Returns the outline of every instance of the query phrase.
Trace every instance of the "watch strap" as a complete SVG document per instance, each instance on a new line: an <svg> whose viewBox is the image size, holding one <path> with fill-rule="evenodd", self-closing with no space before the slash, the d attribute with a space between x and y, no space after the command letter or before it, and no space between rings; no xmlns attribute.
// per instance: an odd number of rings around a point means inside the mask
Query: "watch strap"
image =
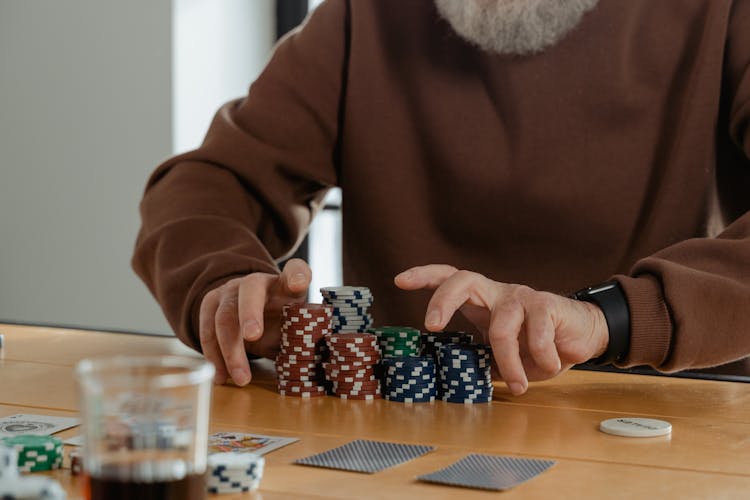
<svg viewBox="0 0 750 500"><path fill-rule="evenodd" d="M627 299L618 280L613 280L601 284L585 288L573 294L573 299L594 303L602 310L607 323L609 340L605 352L600 356L588 362L595 365L604 365L622 360L628 353L630 342L630 313Z"/></svg>

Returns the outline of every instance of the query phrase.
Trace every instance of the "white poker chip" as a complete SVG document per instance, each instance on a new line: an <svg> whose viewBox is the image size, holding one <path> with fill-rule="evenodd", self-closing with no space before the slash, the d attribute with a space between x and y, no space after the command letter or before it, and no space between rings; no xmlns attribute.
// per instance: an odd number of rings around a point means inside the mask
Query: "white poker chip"
<svg viewBox="0 0 750 500"><path fill-rule="evenodd" d="M648 418L632 417L621 417L619 418L609 419L601 422L599 428L602 432L613 435L628 437L651 437L667 435L671 433L672 427L670 423L666 421Z"/></svg>

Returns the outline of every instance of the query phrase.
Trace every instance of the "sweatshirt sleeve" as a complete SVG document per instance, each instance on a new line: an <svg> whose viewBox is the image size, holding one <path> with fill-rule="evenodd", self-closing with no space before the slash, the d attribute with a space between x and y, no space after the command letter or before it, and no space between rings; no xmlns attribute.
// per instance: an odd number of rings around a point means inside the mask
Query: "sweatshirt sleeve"
<svg viewBox="0 0 750 500"><path fill-rule="evenodd" d="M182 341L197 349L197 315L203 295L212 288L233 277L253 272L278 273L276 261L290 254L302 239L327 190L337 182L336 159L347 42L347 3L342 0L329 0L313 11L303 26L280 42L264 72L252 85L246 97L226 104L217 113L202 144L198 149L168 160L158 167L149 179L140 207L142 223L131 264L161 305L171 326Z"/></svg>
<svg viewBox="0 0 750 500"><path fill-rule="evenodd" d="M683 241L637 262L628 276L617 276L627 295L631 311L631 348L622 366L649 365L666 372L724 364L750 355L750 211L750 54L750 1L741 0L734 3L729 19L724 65L722 105L717 134L720 147L730 152L720 154L717 160L717 181L722 212L729 223L716 238L699 238Z"/></svg>

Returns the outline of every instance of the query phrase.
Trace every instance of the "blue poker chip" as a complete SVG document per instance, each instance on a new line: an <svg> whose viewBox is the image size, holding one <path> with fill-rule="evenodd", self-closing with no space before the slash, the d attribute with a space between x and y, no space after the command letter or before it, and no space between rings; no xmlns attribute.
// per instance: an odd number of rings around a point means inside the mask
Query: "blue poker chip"
<svg viewBox="0 0 750 500"><path fill-rule="evenodd" d="M405 385L428 384L435 383L436 381L435 377L418 377L398 379L394 377L390 376L386 376L385 379L387 384L396 385Z"/></svg>
<svg viewBox="0 0 750 500"><path fill-rule="evenodd" d="M390 381L386 380L386 386L389 388L393 387L394 388L422 388L437 387L439 384L434 381L418 381L408 382L400 381L395 383Z"/></svg>
<svg viewBox="0 0 750 500"><path fill-rule="evenodd" d="M384 391L384 395L396 396L419 397L437 396L438 392L436 388L431 389L417 390L388 390Z"/></svg>
<svg viewBox="0 0 750 500"><path fill-rule="evenodd" d="M438 390L433 388L434 389L413 391L411 390L388 390L384 392L384 395L396 396L415 397L419 397L438 396Z"/></svg>
<svg viewBox="0 0 750 500"><path fill-rule="evenodd" d="M435 401L437 397L436 395L431 395L427 397L419 397L400 395L394 395L386 394L385 399L389 401L405 403L430 403Z"/></svg>
<svg viewBox="0 0 750 500"><path fill-rule="evenodd" d="M493 389L492 385L487 387L477 388L469 390L467 389L454 389L456 388L448 389L443 389L443 394L448 395L463 395L468 396L472 395L474 396L489 395L493 393Z"/></svg>

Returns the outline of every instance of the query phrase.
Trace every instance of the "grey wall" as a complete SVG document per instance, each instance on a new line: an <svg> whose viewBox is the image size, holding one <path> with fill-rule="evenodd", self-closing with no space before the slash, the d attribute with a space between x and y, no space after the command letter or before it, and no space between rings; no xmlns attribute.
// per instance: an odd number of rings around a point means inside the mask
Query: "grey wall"
<svg viewBox="0 0 750 500"><path fill-rule="evenodd" d="M160 161L173 153L173 28L175 4L167 0L1 0L0 5L0 320L43 323L166 334L169 330L156 303L131 270L129 260L139 223L137 207L147 176ZM254 18L265 25L273 20ZM195 3L224 0L189 0ZM258 3L270 6L270 0Z"/></svg>

